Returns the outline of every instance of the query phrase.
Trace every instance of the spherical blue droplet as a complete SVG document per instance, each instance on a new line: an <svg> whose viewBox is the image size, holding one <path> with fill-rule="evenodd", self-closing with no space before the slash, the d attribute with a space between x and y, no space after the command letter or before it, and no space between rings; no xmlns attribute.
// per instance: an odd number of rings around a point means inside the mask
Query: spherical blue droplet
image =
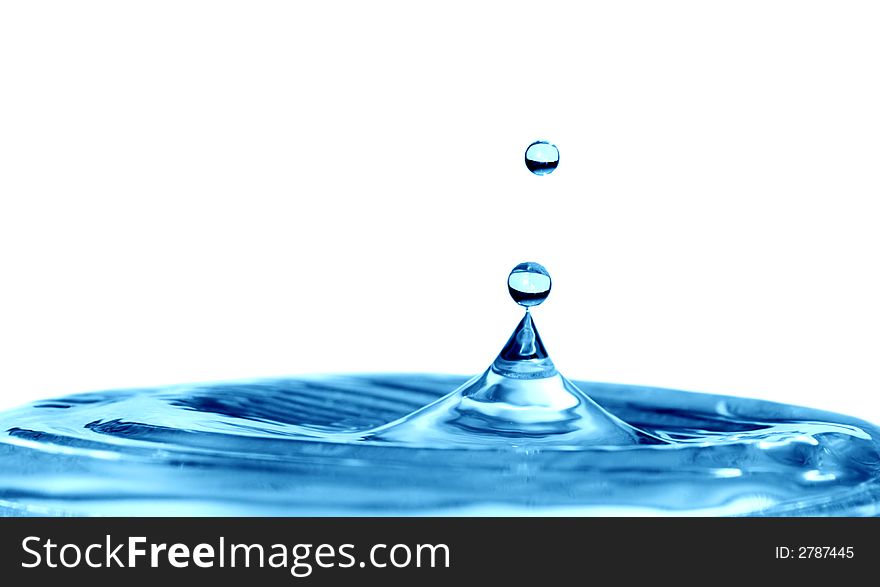
<svg viewBox="0 0 880 587"><path fill-rule="evenodd" d="M553 172L559 164L559 152L556 146L546 141L534 141L527 149L525 153L525 162L528 169L535 175L546 175Z"/></svg>
<svg viewBox="0 0 880 587"><path fill-rule="evenodd" d="M549 295L551 288L551 278L546 269L540 264L532 262L524 262L514 267L508 278L508 289L511 296L521 306L529 307L541 304Z"/></svg>

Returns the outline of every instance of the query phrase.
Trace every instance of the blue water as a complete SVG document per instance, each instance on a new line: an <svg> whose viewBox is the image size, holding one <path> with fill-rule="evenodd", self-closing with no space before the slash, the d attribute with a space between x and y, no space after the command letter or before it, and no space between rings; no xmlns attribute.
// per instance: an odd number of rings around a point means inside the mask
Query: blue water
<svg viewBox="0 0 880 587"><path fill-rule="evenodd" d="M12 515L582 515L879 515L880 506L880 429L859 419L811 409L757 400L624 385L568 381L555 369L528 311L492 365L481 376L391 374L318 376L185 385L81 394L41 401L0 415L0 513Z"/></svg>
<svg viewBox="0 0 880 587"><path fill-rule="evenodd" d="M548 297L552 286L552 281L549 273L544 266L533 262L523 262L514 267L508 277L508 291L515 302L527 308L539 305Z"/></svg>
<svg viewBox="0 0 880 587"><path fill-rule="evenodd" d="M536 328L530 309L547 299L551 285L549 272L536 262L517 265L507 279L510 296L527 311L485 373L470 379L449 375L338 375L199 384L81 394L36 403L0 415L0 515L530 515L534 514L653 515L880 515L880 429L866 422L832 413L756 400L632 386L569 381L557 370Z"/></svg>
<svg viewBox="0 0 880 587"><path fill-rule="evenodd" d="M527 167L533 174L541 176L552 173L557 167L559 162L559 152L556 146L546 141L540 140L530 144L525 153L525 162Z"/></svg>

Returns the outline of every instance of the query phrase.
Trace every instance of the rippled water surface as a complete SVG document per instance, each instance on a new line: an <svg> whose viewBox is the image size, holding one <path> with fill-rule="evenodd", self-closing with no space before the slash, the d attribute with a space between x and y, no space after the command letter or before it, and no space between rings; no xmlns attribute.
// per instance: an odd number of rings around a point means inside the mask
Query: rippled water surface
<svg viewBox="0 0 880 587"><path fill-rule="evenodd" d="M257 380L90 393L39 402L0 415L0 513L15 515L338 515L527 514L876 515L880 512L880 430L869 423L837 414L755 400L641 387L557 380L536 403L533 383L504 387L491 370L477 378L407 374L331 376Z"/></svg>

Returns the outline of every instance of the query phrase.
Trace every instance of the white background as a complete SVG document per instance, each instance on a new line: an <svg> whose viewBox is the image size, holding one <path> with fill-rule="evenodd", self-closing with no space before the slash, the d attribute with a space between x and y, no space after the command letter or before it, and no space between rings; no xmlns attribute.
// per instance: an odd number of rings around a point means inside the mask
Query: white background
<svg viewBox="0 0 880 587"><path fill-rule="evenodd" d="M520 260L540 261L553 275L554 292L534 317L557 366L570 377L754 396L833 409L880 421L880 281L878 277L880 170L880 10L876 2L749 1L551 2L200 2L151 0L147 2L5 2L0 13L0 408L71 391L265 375L352 371L479 372L490 363L521 315L506 293L506 273ZM559 169L543 179L526 172L522 151L536 137L554 141L562 151Z"/></svg>

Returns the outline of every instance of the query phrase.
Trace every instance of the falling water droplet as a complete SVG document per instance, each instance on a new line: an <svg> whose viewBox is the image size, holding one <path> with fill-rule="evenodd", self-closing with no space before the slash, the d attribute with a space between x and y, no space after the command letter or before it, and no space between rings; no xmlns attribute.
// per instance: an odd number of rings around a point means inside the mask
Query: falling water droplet
<svg viewBox="0 0 880 587"><path fill-rule="evenodd" d="M548 271L542 265L532 262L523 262L514 267L508 278L508 289L512 298L521 306L528 307L540 305L549 295L551 288L551 279Z"/></svg>
<svg viewBox="0 0 880 587"><path fill-rule="evenodd" d="M525 162L527 167L533 174L542 176L552 173L558 165L559 161L559 152L556 146L546 141L541 140L531 143L525 153Z"/></svg>

